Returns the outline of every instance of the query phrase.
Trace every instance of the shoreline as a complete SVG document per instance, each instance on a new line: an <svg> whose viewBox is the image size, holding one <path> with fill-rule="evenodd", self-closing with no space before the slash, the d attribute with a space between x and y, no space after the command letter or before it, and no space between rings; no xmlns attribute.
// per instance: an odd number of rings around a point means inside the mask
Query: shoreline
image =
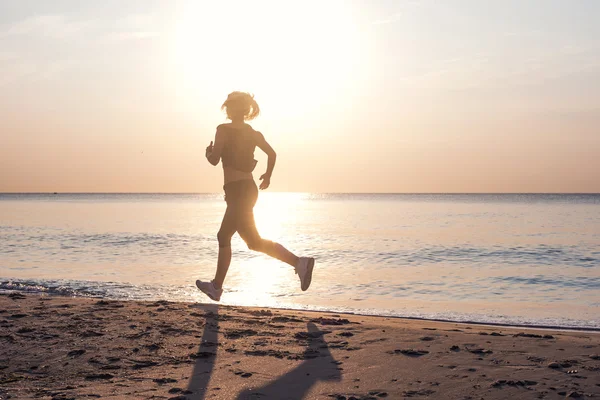
<svg viewBox="0 0 600 400"><path fill-rule="evenodd" d="M312 313L333 313L345 315L363 316L387 318L395 318L419 321L428 321L444 323L454 323L495 327L518 328L525 329L581 332L600 333L600 327L589 327L552 325L540 324L539 325L526 323L520 324L516 324L497 322L488 322L472 320L453 320L449 319L406 316L387 314L364 313L345 310L327 309L313 309L285 307L261 306L249 306L232 304L226 306L235 307L268 308L266 309L285 311L296 311ZM126 299L108 296L80 295L69 293L59 293L29 290L24 290L9 288L0 288L0 295L13 292L36 296L50 296L81 299L92 299L116 301L138 301L145 302L166 301L175 303L190 304L197 303L189 300L167 300L159 299L155 300L133 299Z"/></svg>
<svg viewBox="0 0 600 400"><path fill-rule="evenodd" d="M362 315L162 301L125 301L14 293L0 295L0 361L0 398L68 399L73 398L235 399L284 398L313 399L446 398L450 399L559 398L582 396L600 396L600 384L595 377L600 369L600 336L590 332L547 330Z"/></svg>

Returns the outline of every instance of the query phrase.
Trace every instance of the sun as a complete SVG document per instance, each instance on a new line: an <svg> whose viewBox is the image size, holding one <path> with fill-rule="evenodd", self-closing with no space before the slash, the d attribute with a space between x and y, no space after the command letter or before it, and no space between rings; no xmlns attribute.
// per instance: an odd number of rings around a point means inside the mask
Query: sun
<svg viewBox="0 0 600 400"><path fill-rule="evenodd" d="M196 106L209 95L221 99L228 91L239 90L251 91L259 95L262 106L275 114L284 118L292 113L309 112L311 108L319 108L353 85L360 73L362 44L359 26L355 21L355 11L350 2L328 0L299 2L271 1L190 1L183 6L176 22L172 46L172 73L176 80L183 100L193 102Z"/></svg>

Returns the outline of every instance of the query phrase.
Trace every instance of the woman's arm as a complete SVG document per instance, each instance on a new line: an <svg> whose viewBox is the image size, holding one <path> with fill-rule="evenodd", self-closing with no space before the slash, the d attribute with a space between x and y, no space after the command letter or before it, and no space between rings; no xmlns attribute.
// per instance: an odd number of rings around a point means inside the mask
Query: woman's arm
<svg viewBox="0 0 600 400"><path fill-rule="evenodd" d="M206 157L210 164L215 166L219 163L224 145L225 138L223 130L222 130L217 127L214 144L213 146L213 141L206 149Z"/></svg>
<svg viewBox="0 0 600 400"><path fill-rule="evenodd" d="M257 142L257 146L268 155L267 171L260 178L262 181L260 185L260 189L263 190L268 188L270 184L270 179L273 172L276 161L276 153L274 150L266 140L263 135L259 133L259 137Z"/></svg>

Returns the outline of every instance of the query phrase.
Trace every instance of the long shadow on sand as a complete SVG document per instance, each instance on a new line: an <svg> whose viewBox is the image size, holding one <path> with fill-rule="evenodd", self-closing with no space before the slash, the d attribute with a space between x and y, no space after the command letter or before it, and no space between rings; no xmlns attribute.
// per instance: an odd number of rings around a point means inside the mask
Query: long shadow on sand
<svg viewBox="0 0 600 400"><path fill-rule="evenodd" d="M303 399L314 384L320 381L341 381L341 372L335 360L331 354L328 345L323 338L324 332L319 330L314 323L307 323L307 333L303 337L307 342L307 346L303 353L299 355L299 359L303 360L301 364L267 384L261 387L245 390L238 395L237 399L241 400L260 399ZM202 400L207 397L209 384L215 365L218 346L219 316L219 306L210 304L198 308L205 310L205 324L202 339L198 350L195 354L196 360L189 382L185 398L191 400Z"/></svg>
<svg viewBox="0 0 600 400"><path fill-rule="evenodd" d="M307 324L308 332L307 337L309 341L308 346L301 356L304 361L298 366L264 386L241 392L236 399L240 400L261 399L303 399L309 391L313 385L320 381L341 381L341 372L330 352L327 344L323 338L324 332L320 331L313 322Z"/></svg>
<svg viewBox="0 0 600 400"><path fill-rule="evenodd" d="M215 364L216 354L218 346L218 333L219 309L218 305L212 304L201 306L205 311L205 324L203 334L198 352L195 354L196 360L188 386L187 390L194 393L188 394L186 398L192 400L203 400L206 396L208 387Z"/></svg>

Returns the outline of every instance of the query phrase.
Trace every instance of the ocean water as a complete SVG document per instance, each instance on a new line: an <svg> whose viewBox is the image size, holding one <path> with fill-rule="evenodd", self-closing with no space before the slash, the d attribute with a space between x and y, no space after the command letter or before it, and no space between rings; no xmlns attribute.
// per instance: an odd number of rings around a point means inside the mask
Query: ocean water
<svg viewBox="0 0 600 400"><path fill-rule="evenodd" d="M296 254L314 256L317 260L311 288L303 293L292 267L248 250L237 234L233 240L233 259L222 300L226 304L292 308L473 322L600 329L600 195L442 195L261 193L255 212L258 227L263 237L282 243ZM145 300L208 301L194 286L196 278L213 278L218 248L216 237L225 205L221 194L0 194L0 290L20 290L63 295Z"/></svg>

